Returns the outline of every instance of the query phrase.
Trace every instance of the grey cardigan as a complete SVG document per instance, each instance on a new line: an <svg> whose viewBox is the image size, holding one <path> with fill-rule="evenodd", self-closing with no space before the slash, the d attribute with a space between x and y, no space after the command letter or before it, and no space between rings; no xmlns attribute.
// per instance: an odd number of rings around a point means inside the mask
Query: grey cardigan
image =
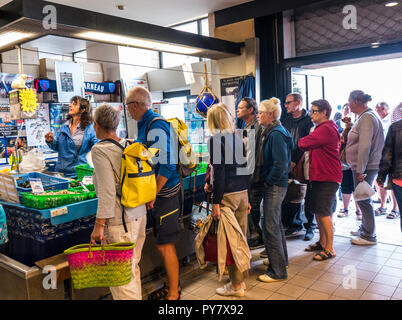
<svg viewBox="0 0 402 320"><path fill-rule="evenodd" d="M363 173L367 170L378 170L384 143L384 134L382 124L380 120L371 109L366 109L368 110L362 113L354 124L348 135L347 143L345 151L346 151L346 160L354 172Z"/></svg>
<svg viewBox="0 0 402 320"><path fill-rule="evenodd" d="M96 218L107 219L106 225L122 225L122 215L124 208L120 202L121 187L120 184L121 169L122 149L110 142L99 142L93 147L91 151L94 170L93 180L98 199L98 205ZM125 214L125 221L129 222L139 218L146 214L146 210L145 205L130 209L129 215ZM125 145L125 139L121 139L119 144Z"/></svg>

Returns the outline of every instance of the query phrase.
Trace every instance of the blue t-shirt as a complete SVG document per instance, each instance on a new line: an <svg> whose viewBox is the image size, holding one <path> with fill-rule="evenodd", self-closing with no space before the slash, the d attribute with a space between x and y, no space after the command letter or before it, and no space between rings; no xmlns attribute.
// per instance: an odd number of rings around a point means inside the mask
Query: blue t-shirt
<svg viewBox="0 0 402 320"><path fill-rule="evenodd" d="M149 141L149 147L153 147L159 149L159 153L155 160L155 169L156 177L158 174L168 179L163 188L170 188L179 184L180 180L176 165L177 163L177 152L171 152L171 150L177 150L177 143L176 139L171 142L170 135L170 125L164 121L154 121L150 126L147 140L146 132L149 122L154 118L162 116L149 109L143 116L138 123L138 137L136 141L146 145Z"/></svg>

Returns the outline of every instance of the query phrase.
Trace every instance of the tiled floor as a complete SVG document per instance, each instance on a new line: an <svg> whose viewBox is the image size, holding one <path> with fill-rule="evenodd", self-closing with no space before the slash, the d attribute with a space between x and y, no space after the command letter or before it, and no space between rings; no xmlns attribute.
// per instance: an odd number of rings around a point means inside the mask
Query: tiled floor
<svg viewBox="0 0 402 320"><path fill-rule="evenodd" d="M309 244L301 239L288 239L287 244L290 264L288 272L289 276L286 281L269 284L257 281L258 275L262 274L266 268L259 254L263 249L253 250L251 266L248 279L246 281L247 289L243 298L231 297L225 297L217 295L215 289L224 285L228 280L228 276L224 276L221 282L217 281L216 266L210 265L201 271L195 263L194 270L181 276L182 300L312 300L343 300L347 299L356 300L402 300L402 246L398 246L380 243L372 247L364 247L351 245L349 237L335 236L335 243L336 257L323 262L313 261L313 253L305 252L304 248ZM314 240L318 240L317 233Z"/></svg>
<svg viewBox="0 0 402 320"><path fill-rule="evenodd" d="M387 219L385 215L375 217L376 223L376 230L378 241L389 244L402 245L402 234L400 226L400 218L394 219ZM340 208L344 208L342 202L338 198L337 206L337 210L334 216L335 226L336 227L335 234L337 235L349 237L350 235L350 231L356 231L361 223L361 221L356 220L355 209L355 205L352 199L349 208L349 217L339 218L337 216ZM392 209L392 203L387 203L386 206L388 214ZM374 208L377 209L381 204L374 204Z"/></svg>

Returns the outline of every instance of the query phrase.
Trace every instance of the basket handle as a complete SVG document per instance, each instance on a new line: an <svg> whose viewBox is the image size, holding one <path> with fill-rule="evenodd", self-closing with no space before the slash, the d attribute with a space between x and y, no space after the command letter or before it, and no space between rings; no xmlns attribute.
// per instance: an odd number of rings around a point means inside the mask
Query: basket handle
<svg viewBox="0 0 402 320"><path fill-rule="evenodd" d="M89 244L88 258L93 258L92 247L92 243ZM105 256L104 244L104 240L103 238L101 244L102 248L101 253L102 258L106 257Z"/></svg>

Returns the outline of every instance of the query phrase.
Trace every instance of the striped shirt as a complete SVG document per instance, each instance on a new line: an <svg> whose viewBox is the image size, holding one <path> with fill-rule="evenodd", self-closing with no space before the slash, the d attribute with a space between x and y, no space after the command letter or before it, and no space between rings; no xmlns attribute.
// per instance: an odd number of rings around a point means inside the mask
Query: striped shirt
<svg viewBox="0 0 402 320"><path fill-rule="evenodd" d="M82 146L85 130L84 131L81 127L81 123L79 123L76 129L72 135L71 136L73 140L76 147L77 153L79 154ZM72 119L70 119L67 124L70 129L70 133L71 133Z"/></svg>

